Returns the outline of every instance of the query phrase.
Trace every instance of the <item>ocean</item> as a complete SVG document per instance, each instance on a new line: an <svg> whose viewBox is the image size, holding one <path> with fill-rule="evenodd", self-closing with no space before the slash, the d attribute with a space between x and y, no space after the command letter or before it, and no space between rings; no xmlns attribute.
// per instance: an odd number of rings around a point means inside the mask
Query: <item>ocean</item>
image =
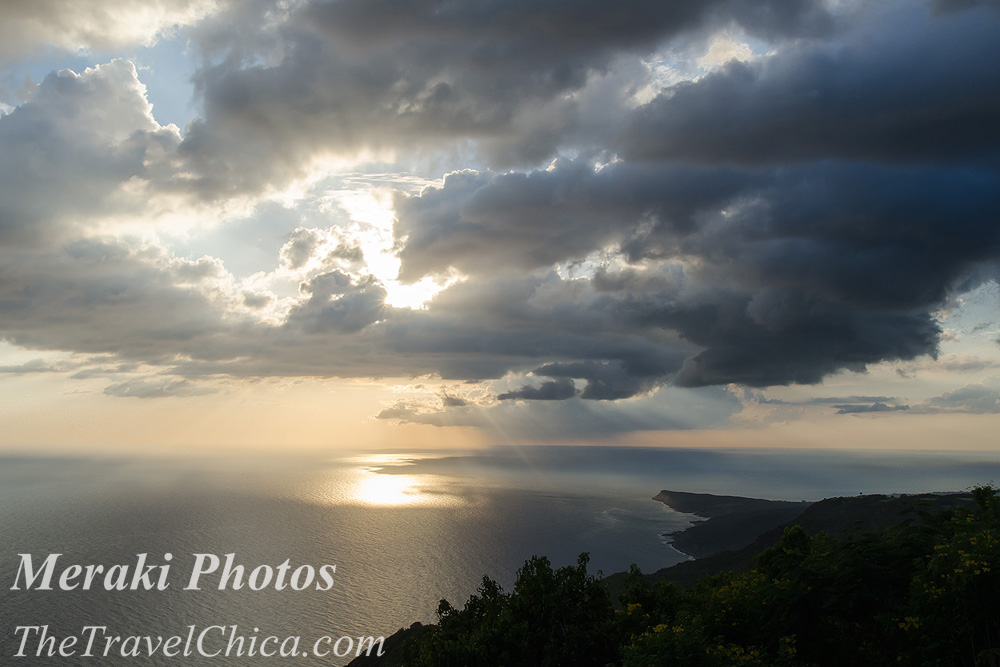
<svg viewBox="0 0 1000 667"><path fill-rule="evenodd" d="M460 606L487 575L509 588L525 559L544 554L557 566L575 562L579 554L588 551L593 572L613 573L635 563L648 572L686 559L662 535L690 526L692 519L650 499L661 489L798 500L844 495L962 490L1000 477L1000 457L989 453L923 454L741 450L686 450L594 447L508 447L474 451L364 452L318 457L158 460L103 457L51 458L28 456L0 456L0 664L47 665L271 664L282 657L246 656L252 641L258 650L268 636L272 651L286 638L300 637L295 665L344 665L352 656L314 655L318 639L326 652L341 637L385 636L415 621L430 622L441 597ZM231 637L243 637L244 656L148 656L144 639L126 643L127 637L179 637L180 646L207 628L205 652L224 651ZM105 590L103 575L115 565L129 566L120 590ZM236 574L218 591L226 554L242 569L242 586L235 591ZM197 589L185 590L200 557L203 565L218 557L219 568L200 577ZM38 590L44 561L57 553L50 590ZM73 567L104 566L85 591ZM144 554L148 577L131 590L139 554ZM36 584L27 590L24 554L30 554ZM336 566L328 591L318 574L323 566ZM83 648L90 639L92 655L101 656L108 635L110 657L83 657ZM165 590L143 590L164 571ZM69 568L65 585L77 588L61 591L58 576ZM277 591L282 565L284 585Z"/></svg>

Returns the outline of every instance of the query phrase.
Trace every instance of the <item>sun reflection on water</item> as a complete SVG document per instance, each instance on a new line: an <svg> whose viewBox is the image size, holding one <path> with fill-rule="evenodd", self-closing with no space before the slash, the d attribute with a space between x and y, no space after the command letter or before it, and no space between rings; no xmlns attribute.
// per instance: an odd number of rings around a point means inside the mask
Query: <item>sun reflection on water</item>
<svg viewBox="0 0 1000 667"><path fill-rule="evenodd" d="M408 505L422 503L426 500L417 484L416 478L409 475L381 474L369 468L360 477L353 494L356 499L367 505L391 506Z"/></svg>
<svg viewBox="0 0 1000 667"><path fill-rule="evenodd" d="M440 476L429 474L414 475L385 470L389 468L395 469L412 464L414 457L400 454L376 454L340 459L307 489L304 494L309 500L334 505L356 505L372 507L393 507L440 506L462 504L462 498L447 489Z"/></svg>

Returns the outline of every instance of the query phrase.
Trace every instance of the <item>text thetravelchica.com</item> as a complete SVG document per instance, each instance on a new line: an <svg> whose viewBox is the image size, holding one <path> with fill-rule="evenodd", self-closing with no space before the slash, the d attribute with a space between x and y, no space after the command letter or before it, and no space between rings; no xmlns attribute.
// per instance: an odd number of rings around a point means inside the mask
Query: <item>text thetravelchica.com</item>
<svg viewBox="0 0 1000 667"><path fill-rule="evenodd" d="M50 632L47 625L16 626L15 634L20 640L18 651L13 657L111 657L134 658L160 656L169 658L197 656L206 657L339 657L370 655L383 655L384 637L362 636L356 637L344 636L337 638L322 636L311 642L305 641L299 636L259 636L260 629L254 626L252 634L244 632L236 625L211 625L200 629L193 625L187 626L187 632L166 637L109 634L107 626L89 625L83 627L80 633L59 637Z"/></svg>

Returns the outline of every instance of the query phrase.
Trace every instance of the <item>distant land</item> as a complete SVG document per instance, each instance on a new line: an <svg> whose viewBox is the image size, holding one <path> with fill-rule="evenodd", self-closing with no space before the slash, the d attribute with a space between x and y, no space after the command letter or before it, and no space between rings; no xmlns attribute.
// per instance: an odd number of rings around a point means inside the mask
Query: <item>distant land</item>
<svg viewBox="0 0 1000 667"><path fill-rule="evenodd" d="M751 570L762 551L778 543L786 527L798 525L809 535L824 533L833 538L845 540L907 522L920 523L929 516L959 507L971 509L975 504L970 493L934 493L907 495L870 495L828 498L817 502L776 501L763 499L662 490L653 498L676 511L705 519L683 530L668 534L674 547L695 558L645 575L649 580L668 580L687 587L703 577L730 571ZM415 623L409 628L402 628L385 640L386 653L381 657L358 657L345 667L394 667L401 664L403 644L409 639L424 634L434 626ZM624 590L625 572L608 575L603 579L614 599Z"/></svg>
<svg viewBox="0 0 1000 667"><path fill-rule="evenodd" d="M721 551L735 550L747 546L763 533L799 517L813 502L774 501L762 499L663 490L652 499L665 504L675 511L696 516L704 519L685 529L667 534L674 548L695 558L705 557Z"/></svg>
<svg viewBox="0 0 1000 667"><path fill-rule="evenodd" d="M908 521L917 522L928 512L941 512L957 507L973 508L974 502L970 493L935 493L904 495L867 495L828 498L814 503L786 503L800 507L799 511L788 519L768 526L764 515L753 516L755 512L764 511L768 504L774 504L774 519L780 514L779 501L663 491L654 498L669 505L672 509L701 516L711 515L713 508L723 512L672 536L672 544L680 551L692 555L695 559L661 569L647 576L654 579L664 578L682 584L691 584L701 577L728 571L750 569L761 551L776 544L787 526L800 525L809 536L824 533L834 538L845 539L873 532ZM739 519L744 516L764 528L748 541L744 541L746 532L739 529ZM624 572L605 577L613 592L623 578Z"/></svg>

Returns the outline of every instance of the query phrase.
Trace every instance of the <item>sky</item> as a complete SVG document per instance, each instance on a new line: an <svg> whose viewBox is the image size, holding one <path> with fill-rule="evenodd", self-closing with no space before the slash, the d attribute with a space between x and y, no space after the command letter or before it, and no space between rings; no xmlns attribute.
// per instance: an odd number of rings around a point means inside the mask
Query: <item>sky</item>
<svg viewBox="0 0 1000 667"><path fill-rule="evenodd" d="M3 4L0 29L0 448L12 451L134 451L468 447L514 443L996 450L1000 419L1000 4L987 0L740 0L147 0L38 0Z"/></svg>

